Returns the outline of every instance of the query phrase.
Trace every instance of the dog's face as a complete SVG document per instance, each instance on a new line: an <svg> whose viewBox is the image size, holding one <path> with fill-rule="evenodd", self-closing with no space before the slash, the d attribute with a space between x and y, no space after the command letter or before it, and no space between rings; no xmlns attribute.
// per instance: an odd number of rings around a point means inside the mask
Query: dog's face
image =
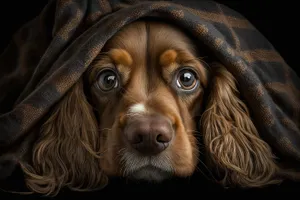
<svg viewBox="0 0 300 200"><path fill-rule="evenodd" d="M100 164L106 174L128 177L153 181L161 181L173 175L178 176L189 176L194 172L198 159L196 136L197 132L194 118L199 111L205 88L207 84L207 73L204 65L200 62L190 39L177 29L165 24L150 22L135 22L122 29L119 33L109 40L103 51L91 66L89 77L93 102L99 120L100 150L103 154Z"/></svg>

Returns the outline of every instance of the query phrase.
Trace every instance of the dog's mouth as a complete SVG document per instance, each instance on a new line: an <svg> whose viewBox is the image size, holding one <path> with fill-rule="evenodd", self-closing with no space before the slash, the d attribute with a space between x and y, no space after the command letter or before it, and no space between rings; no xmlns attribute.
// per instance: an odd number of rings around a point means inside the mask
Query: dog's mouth
<svg viewBox="0 0 300 200"><path fill-rule="evenodd" d="M170 159L166 154L162 154L154 156L145 156L135 152L129 151L125 151L123 155L121 160L123 172L123 177L130 178L128 179L134 180L152 182L160 182L164 180L168 179L172 177L174 173L174 170L170 161Z"/></svg>
<svg viewBox="0 0 300 200"><path fill-rule="evenodd" d="M144 166L137 169L127 174L127 177L133 180L143 181L152 182L159 182L163 181L172 177L172 173L170 170L166 170L162 168L155 167L155 166L150 164L145 166Z"/></svg>

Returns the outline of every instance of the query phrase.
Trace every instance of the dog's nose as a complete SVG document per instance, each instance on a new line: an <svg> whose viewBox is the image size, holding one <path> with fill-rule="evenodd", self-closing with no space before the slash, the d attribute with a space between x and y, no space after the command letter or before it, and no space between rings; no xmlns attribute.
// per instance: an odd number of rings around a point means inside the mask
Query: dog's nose
<svg viewBox="0 0 300 200"><path fill-rule="evenodd" d="M163 151L168 147L170 142L172 139L174 132L172 126L170 122L166 117L160 116L143 116L130 121L129 121L124 130L125 137L132 147L141 153L145 155L154 155L159 153Z"/></svg>

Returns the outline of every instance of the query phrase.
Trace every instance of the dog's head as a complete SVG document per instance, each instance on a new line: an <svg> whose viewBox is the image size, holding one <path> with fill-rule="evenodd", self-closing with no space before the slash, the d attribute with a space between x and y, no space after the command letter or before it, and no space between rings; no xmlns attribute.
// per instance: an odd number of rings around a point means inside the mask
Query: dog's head
<svg viewBox="0 0 300 200"><path fill-rule="evenodd" d="M54 193L64 186L72 188L91 188L105 185L109 176L121 176L132 179L158 182L173 177L186 177L195 173L199 158L199 146L197 138L202 135L208 159L223 177L226 183L231 183L243 186L259 186L269 183L276 169L269 146L261 140L251 119L246 106L240 99L236 83L232 75L222 66L212 66L208 69L201 58L208 55L200 55L201 49L194 45L194 42L179 29L164 23L140 21L126 26L108 41L102 51L93 62L83 77L53 109L43 125L38 141L34 145L31 165L22 165L27 175L27 184L32 190L42 193ZM198 128L196 119L201 116L201 122Z"/></svg>
<svg viewBox="0 0 300 200"><path fill-rule="evenodd" d="M160 181L172 175L183 176L191 175L196 167L198 155L195 135L196 129L194 118L200 111L200 106L207 83L207 71L199 59L191 41L185 35L175 28L161 24L146 22L136 22L128 26L112 38L106 45L103 53L99 56L91 67L89 78L93 103L99 119L100 152L104 152L100 164L106 174L130 177L152 181Z"/></svg>

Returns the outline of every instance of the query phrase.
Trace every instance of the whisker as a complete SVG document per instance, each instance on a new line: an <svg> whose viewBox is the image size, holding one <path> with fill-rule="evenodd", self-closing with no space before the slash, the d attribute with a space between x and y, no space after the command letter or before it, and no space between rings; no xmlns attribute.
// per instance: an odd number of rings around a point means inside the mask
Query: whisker
<svg viewBox="0 0 300 200"><path fill-rule="evenodd" d="M205 67L210 70L211 68L211 67L205 60L205 58L208 58L208 56L203 56L201 57L195 57L197 58L190 60L192 61L196 60L200 62L202 65L203 63Z"/></svg>
<svg viewBox="0 0 300 200"><path fill-rule="evenodd" d="M192 130L188 129L185 131L189 132L202 133L200 131L191 129Z"/></svg>
<svg viewBox="0 0 300 200"><path fill-rule="evenodd" d="M98 61L103 59L103 56L107 56L108 54L108 52L99 52L97 56L96 56L91 64L91 66L97 65L96 64Z"/></svg>
<svg viewBox="0 0 300 200"><path fill-rule="evenodd" d="M99 159L102 159L105 154L110 150L113 150L119 147L119 145L113 145L101 151L93 151L93 150L89 148L87 149L91 154L92 152L92 155Z"/></svg>
<svg viewBox="0 0 300 200"><path fill-rule="evenodd" d="M198 170L202 173L203 173L204 176L209 180L217 181L217 180L214 175L214 174L211 170L210 168L209 170L209 168L202 160L198 159L199 163L200 164L207 170L209 174L212 179L211 179L207 176L208 175L204 173L203 170L200 169L198 165L197 167L197 171Z"/></svg>
<svg viewBox="0 0 300 200"><path fill-rule="evenodd" d="M123 158L122 160L122 155L123 157L125 150L126 152L126 148L122 147L124 148L120 148L117 154L116 159L119 159L120 167L121 165L120 172L123 176L124 175L125 167L124 162L125 164L125 160Z"/></svg>
<svg viewBox="0 0 300 200"><path fill-rule="evenodd" d="M101 132L106 130L107 131L112 131L112 129L110 128L105 128L98 130Z"/></svg>
<svg viewBox="0 0 300 200"><path fill-rule="evenodd" d="M122 147L118 144L114 144L116 145L112 144L111 146L106 148L101 152L102 154L103 155L109 151L109 150L113 150Z"/></svg>

